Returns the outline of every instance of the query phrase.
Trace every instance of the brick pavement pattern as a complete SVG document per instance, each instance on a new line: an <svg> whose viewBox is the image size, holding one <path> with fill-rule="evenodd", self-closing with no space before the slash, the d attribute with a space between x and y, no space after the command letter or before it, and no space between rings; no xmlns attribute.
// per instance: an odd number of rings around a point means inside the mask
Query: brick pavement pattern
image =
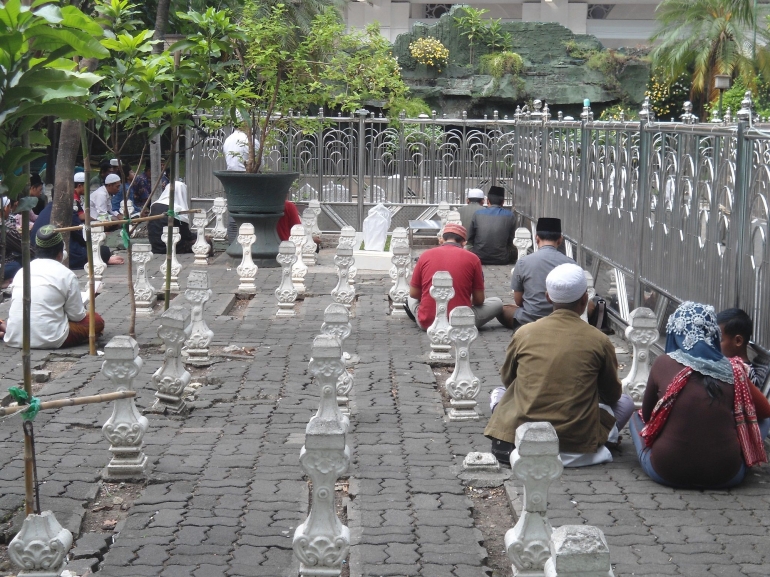
<svg viewBox="0 0 770 577"><path fill-rule="evenodd" d="M206 384L197 391L190 416L178 418L150 414L144 449L150 458L149 481L99 566L97 575L183 577L297 575L291 547L294 529L308 514L308 486L298 462L306 424L318 406L318 394L307 373L310 349L336 281L332 250L323 250L306 277L308 296L297 304L297 318L275 318L275 294L281 269L259 269L256 297L230 311L239 276L225 254L208 266L214 293L206 308L206 321L214 332L213 353L221 355L208 371ZM472 505L454 471L469 451L490 449L482 433L489 415L488 394L499 382L498 371L511 333L494 321L481 330L472 352L472 368L483 384L478 406L485 416L477 423L446 423L433 369L427 363L428 337L406 318L392 319L387 315L389 277L359 270L353 331L344 348L359 357L351 399L351 464L347 523L351 530L350 575L355 576L479 577L488 573L482 536L472 520ZM650 482L639 467L626 431L623 453L610 464L566 472L551 490L550 518L553 525L589 523L601 527L608 539L616 575L767 576L770 563L770 467L753 470L744 485L731 491L675 491ZM100 472L111 457L100 429L110 414L111 406L91 405L40 413L36 421L37 457L43 508L53 510L62 524L79 536L85 508L98 492ZM0 538L5 541L21 519L19 508L23 499L21 421L15 418L0 421ZM33 351L33 366L42 366L46 359L73 364L43 388L39 395L49 399L110 392L108 381L99 374L102 358L87 356L83 347L66 351ZM136 379L138 408L148 408L155 399L150 377L163 361L157 333L159 312L136 321L144 367ZM124 265L105 271L106 291L96 301L108 324L100 346L127 330L128 314ZM19 351L0 345L1 389L17 384L21 376ZM509 267L485 267L487 294L509 300ZM251 355L222 356L221 347L232 345L254 350ZM91 533L75 541L82 551L98 551ZM193 255L182 255L181 289L192 266ZM0 318L7 316L8 302L0 305ZM619 355L627 369L629 355Z"/></svg>

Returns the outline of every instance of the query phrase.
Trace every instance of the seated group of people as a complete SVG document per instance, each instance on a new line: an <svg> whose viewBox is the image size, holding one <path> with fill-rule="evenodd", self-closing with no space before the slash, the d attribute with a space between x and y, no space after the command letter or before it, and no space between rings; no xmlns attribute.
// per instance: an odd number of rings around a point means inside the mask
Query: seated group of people
<svg viewBox="0 0 770 577"><path fill-rule="evenodd" d="M729 309L717 315L711 306L686 301L669 317L665 354L657 358L652 367L641 410L637 412L632 398L622 392L615 349L608 336L581 318L589 303L585 273L574 261L557 250L563 241L559 219L540 218L536 228L537 252L518 258L511 280L515 304L505 306L500 298L486 297L481 258L472 250L462 250L479 232L468 233L463 225L448 223L444 228L440 246L422 253L414 268L406 310L422 329L427 329L436 317L436 305L429 293L434 272L447 271L452 276L455 295L449 302L447 313L459 305L472 307L478 328L495 318L514 331L501 371L503 386L492 392L492 415L484 433L492 442L492 451L502 464L509 464L517 427L525 422L546 421L553 425L559 437L561 459L565 467L580 467L612 461L611 449L619 445L619 432L628 423L642 469L656 482L678 488L729 488L742 482L748 468L767 461L763 443L770 430L770 403L760 390L767 368L750 365L746 350L752 334L752 320L741 309ZM475 230L486 209L479 206L461 213ZM511 240L499 228L497 238L511 245ZM487 217L501 217L497 203Z"/></svg>

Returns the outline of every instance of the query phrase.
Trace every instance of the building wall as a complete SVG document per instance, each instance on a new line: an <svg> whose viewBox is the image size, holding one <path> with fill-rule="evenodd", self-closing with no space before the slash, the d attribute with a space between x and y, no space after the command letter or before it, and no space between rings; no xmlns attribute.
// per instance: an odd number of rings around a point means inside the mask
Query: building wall
<svg viewBox="0 0 770 577"><path fill-rule="evenodd" d="M512 21L535 22L557 22L578 34L593 34L607 47L613 48L646 44L655 27L654 13L658 0L616 0L611 4L596 4L567 0L509 0L497 3L480 0L466 0L462 3L489 10L485 17ZM370 0L361 2L349 2L347 9L347 22L350 28L362 28L372 21L379 21L383 35L393 41L400 34L410 30L415 22L433 23L436 18L426 17L426 5L434 4L426 0L401 1L387 0Z"/></svg>

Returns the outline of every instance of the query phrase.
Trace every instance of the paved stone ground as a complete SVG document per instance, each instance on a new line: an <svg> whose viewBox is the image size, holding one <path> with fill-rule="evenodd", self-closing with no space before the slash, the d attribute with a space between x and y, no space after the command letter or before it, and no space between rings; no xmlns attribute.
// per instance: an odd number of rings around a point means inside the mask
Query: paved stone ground
<svg viewBox="0 0 770 577"><path fill-rule="evenodd" d="M132 508L97 573L104 576L212 577L222 575L296 575L291 546L293 531L307 514L307 484L297 461L307 423L317 407L317 390L306 373L310 349L335 282L331 250L324 250L306 279L311 296L297 305L298 318L277 320L274 292L279 280L279 269L260 269L258 294L237 317L228 315L238 279L227 258L221 255L209 267L215 294L205 313L217 347L233 344L254 349L253 356L220 360L208 370L208 383L199 390L190 415L182 419L151 415L145 448L151 460L150 482ZM479 400L485 419L471 424L445 423L434 372L427 364L428 338L407 319L391 319L387 314L388 275L360 273L352 335L344 348L359 356L352 399L349 523L352 537L350 575L363 576L477 577L486 574L483 538L474 526L470 503L452 470L470 450L489 450L482 433L488 412L488 392L500 382L497 372L511 333L492 321L472 347L473 368L485 385ZM551 524L587 523L599 526L607 534L617 575L768 575L770 564L770 467L753 472L741 488L718 492L676 491L653 484L639 468L626 434L625 450L612 464L567 472L551 491ZM37 456L43 507L53 509L61 523L79 535L86 504L98 491L99 475L111 456L100 430L112 407L92 405L40 414L36 421ZM45 386L40 395L49 399L111 391L110 383L99 374L101 359L79 350L33 353L33 364L66 358L75 364ZM0 422L0 518L19 518L22 499L22 433L18 417ZM105 293L97 299L98 309L108 321L100 346L128 330L124 267L108 268ZM136 381L138 407L147 408L154 399L149 377L161 364L156 315L136 323L145 366ZM20 379L20 353L0 345L2 391ZM507 298L509 267L486 267L487 295ZM181 281L183 289L193 256L184 254ZM0 318L7 316L7 303L0 305ZM156 270L161 261L156 257L148 268Z"/></svg>

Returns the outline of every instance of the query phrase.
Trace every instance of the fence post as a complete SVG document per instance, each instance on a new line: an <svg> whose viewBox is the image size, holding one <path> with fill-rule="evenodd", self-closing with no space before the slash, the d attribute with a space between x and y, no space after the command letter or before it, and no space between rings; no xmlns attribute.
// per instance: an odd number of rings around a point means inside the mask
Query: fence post
<svg viewBox="0 0 770 577"><path fill-rule="evenodd" d="M466 183L467 153L467 111L462 111L462 135L460 155L461 160L460 165L460 194L464 197L467 184Z"/></svg>
<svg viewBox="0 0 770 577"><path fill-rule="evenodd" d="M398 194L399 202L403 203L405 198L405 183L406 179L405 166L405 149L406 145L405 134L405 127L406 113L402 110L399 114L399 123L398 136L399 140L398 159L398 173L399 177L398 182Z"/></svg>
<svg viewBox="0 0 770 577"><path fill-rule="evenodd" d="M644 244L645 221L649 204L649 177L651 149L651 134L647 129L648 124L654 119L648 97L646 97L641 111L639 128L640 132L639 176L637 202L637 234L638 248L634 270L634 282L633 293L634 297L633 308L637 308L643 305L641 281L642 257L644 249Z"/></svg>
<svg viewBox="0 0 770 577"><path fill-rule="evenodd" d="M318 157L318 196L319 200L324 200L323 193L323 167L324 137L323 132L324 112L323 108L319 108L318 116L319 126L317 135Z"/></svg>
<svg viewBox="0 0 770 577"><path fill-rule="evenodd" d="M499 114L497 110L493 110L493 119L495 127L494 131L492 132L491 153L491 169L490 182L492 186L497 186L497 174L498 152L499 154L498 145L500 132L499 123ZM512 207L514 204L512 201Z"/></svg>
<svg viewBox="0 0 770 577"><path fill-rule="evenodd" d="M741 103L742 107L736 114L738 120L737 131L736 170L735 195L735 207L738 217L736 229L737 238L735 253L733 260L735 264L735 295L734 306L740 308L742 304L742 294L744 280L745 240L747 233L747 213L749 209L748 196L750 187L751 171L753 161L752 156L752 143L745 135L746 128L751 126L752 116L752 104L750 92L746 91L744 98ZM746 308L750 308L746 302Z"/></svg>
<svg viewBox="0 0 770 577"><path fill-rule="evenodd" d="M582 266L585 260L583 248L584 219L586 199L586 194L588 186L588 167L590 143L590 131L587 127L589 115L584 107L584 111L581 115L581 137L580 160L580 171L578 191L579 213L579 221L578 234L576 246L576 262Z"/></svg>
<svg viewBox="0 0 770 577"><path fill-rule="evenodd" d="M366 109L358 109L355 114L358 118L358 194L357 198L358 210L358 226L362 228L364 217L365 184L366 170L365 145L365 120L369 113Z"/></svg>

